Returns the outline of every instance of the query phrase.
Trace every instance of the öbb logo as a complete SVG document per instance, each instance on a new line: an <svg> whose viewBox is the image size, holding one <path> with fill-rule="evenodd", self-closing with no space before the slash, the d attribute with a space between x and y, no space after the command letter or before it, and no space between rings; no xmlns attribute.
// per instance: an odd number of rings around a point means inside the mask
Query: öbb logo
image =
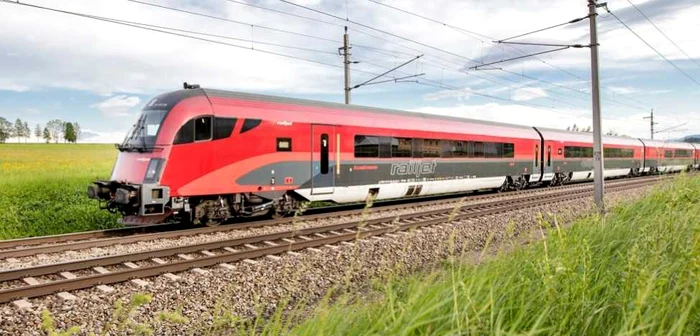
<svg viewBox="0 0 700 336"><path fill-rule="evenodd" d="M422 175L429 175L435 173L435 169L437 164L435 161L428 162L424 162L420 160L412 160L408 162L398 163L392 164L391 169L391 175L398 175L402 176L415 175L416 178Z"/></svg>

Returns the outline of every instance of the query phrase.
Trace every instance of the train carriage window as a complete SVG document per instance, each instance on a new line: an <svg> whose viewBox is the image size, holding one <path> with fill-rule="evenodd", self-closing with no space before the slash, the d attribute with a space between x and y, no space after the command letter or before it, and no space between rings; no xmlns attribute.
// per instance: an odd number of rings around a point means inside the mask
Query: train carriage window
<svg viewBox="0 0 700 336"><path fill-rule="evenodd" d="M441 151L441 157L446 158L451 158L452 156L452 141L448 140L442 140L440 141Z"/></svg>
<svg viewBox="0 0 700 336"><path fill-rule="evenodd" d="M320 140L321 152L320 164L321 168L321 174L328 174L329 170L329 141L328 134L323 133L325 134L321 134Z"/></svg>
<svg viewBox="0 0 700 336"><path fill-rule="evenodd" d="M551 165L551 146L548 146L547 151L547 166L550 167Z"/></svg>
<svg viewBox="0 0 700 336"><path fill-rule="evenodd" d="M242 134L260 125L261 123L261 119L245 119L243 123L243 125L241 129L240 134Z"/></svg>
<svg viewBox="0 0 700 336"><path fill-rule="evenodd" d="M441 148L440 146L440 142L439 140L429 139L424 139L423 142L423 157L440 157Z"/></svg>
<svg viewBox="0 0 700 336"><path fill-rule="evenodd" d="M503 157L506 158L514 158L514 144L510 143L504 143L503 146Z"/></svg>
<svg viewBox="0 0 700 336"><path fill-rule="evenodd" d="M355 144L354 151L355 157L372 157L374 158L379 157L379 137L373 136L355 135Z"/></svg>
<svg viewBox="0 0 700 336"><path fill-rule="evenodd" d="M210 140L212 137L212 116L206 116L202 117L195 118L194 123L195 139L193 140L197 141Z"/></svg>
<svg viewBox="0 0 700 336"><path fill-rule="evenodd" d="M214 117L214 130L213 139L215 140L222 139L230 137L237 120L237 118L230 118Z"/></svg>
<svg viewBox="0 0 700 336"><path fill-rule="evenodd" d="M392 145L392 138L390 137L380 137L379 140L379 157L382 158L389 158L393 155L391 155Z"/></svg>
<svg viewBox="0 0 700 336"><path fill-rule="evenodd" d="M487 142L483 144L484 156L487 158L497 158L501 156L499 152L499 148L500 146L500 151L502 154L502 144L499 143Z"/></svg>
<svg viewBox="0 0 700 336"><path fill-rule="evenodd" d="M469 151L474 154L472 155L470 155L470 157L479 158L484 158L485 155L484 150L484 143L482 142L473 142L473 152Z"/></svg>
<svg viewBox="0 0 700 336"><path fill-rule="evenodd" d="M675 152L675 157L688 158L692 157L693 150L676 149Z"/></svg>
<svg viewBox="0 0 700 336"><path fill-rule="evenodd" d="M292 139L290 138L277 138L276 141L276 150L279 152L291 152L292 150Z"/></svg>
<svg viewBox="0 0 700 336"><path fill-rule="evenodd" d="M412 157L412 147L413 139L409 138L392 138L391 143L391 157Z"/></svg>
<svg viewBox="0 0 700 336"><path fill-rule="evenodd" d="M178 144L183 144L190 143L194 141L194 120L190 120L184 124L178 131L175 137L173 144L177 145Z"/></svg>
<svg viewBox="0 0 700 336"><path fill-rule="evenodd" d="M665 158L672 158L673 156L673 151L671 150L665 150Z"/></svg>
<svg viewBox="0 0 700 336"><path fill-rule="evenodd" d="M421 139L414 139L413 144L413 153L412 157L415 158L422 158L423 156L423 140Z"/></svg>
<svg viewBox="0 0 700 336"><path fill-rule="evenodd" d="M468 142L464 141L453 141L451 147L451 153L452 157L468 157L469 155L467 147Z"/></svg>

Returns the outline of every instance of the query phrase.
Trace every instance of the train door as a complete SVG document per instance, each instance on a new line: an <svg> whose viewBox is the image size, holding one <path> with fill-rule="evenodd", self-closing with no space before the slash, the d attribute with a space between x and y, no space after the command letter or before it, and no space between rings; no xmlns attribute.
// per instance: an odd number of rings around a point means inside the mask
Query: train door
<svg viewBox="0 0 700 336"><path fill-rule="evenodd" d="M312 178L311 183L311 195L329 194L334 192L335 178L334 170L335 168L335 161L333 153L336 151L336 139L335 126L331 125L319 125L313 124L311 128L311 174Z"/></svg>

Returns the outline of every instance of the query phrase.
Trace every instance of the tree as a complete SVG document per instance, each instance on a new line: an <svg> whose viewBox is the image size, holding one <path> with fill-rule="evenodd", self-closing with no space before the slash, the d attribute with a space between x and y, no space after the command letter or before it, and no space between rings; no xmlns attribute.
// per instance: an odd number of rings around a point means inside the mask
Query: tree
<svg viewBox="0 0 700 336"><path fill-rule="evenodd" d="M74 122L73 125L75 135L75 139L74 142L76 142L80 139L81 135L81 128L78 122Z"/></svg>
<svg viewBox="0 0 700 336"><path fill-rule="evenodd" d="M31 135L31 130L28 124L29 123L25 121L23 124L23 136L25 139L25 144Z"/></svg>
<svg viewBox="0 0 700 336"><path fill-rule="evenodd" d="M63 139L64 123L59 119L55 119L50 121L49 121L46 126L50 133L51 139L53 139L55 143L59 143L58 142L62 137Z"/></svg>
<svg viewBox="0 0 700 336"><path fill-rule="evenodd" d="M49 143L51 139L51 134L48 128L46 126L43 130L43 138L47 144L48 143Z"/></svg>
<svg viewBox="0 0 700 336"><path fill-rule="evenodd" d="M13 136L16 137L17 137L17 141L18 143L20 142L20 138L23 137L24 131L24 125L21 119L17 118L14 125Z"/></svg>
<svg viewBox="0 0 700 336"><path fill-rule="evenodd" d="M40 125L41 124L36 124L35 130L34 133L35 137L36 136L38 142L42 137L42 129Z"/></svg>
<svg viewBox="0 0 700 336"><path fill-rule="evenodd" d="M64 140L67 142L75 142L76 140L75 130L72 123L70 122L65 122L64 125Z"/></svg>
<svg viewBox="0 0 700 336"><path fill-rule="evenodd" d="M0 143L5 143L7 139L11 137L12 136L13 128L12 123L2 117L0 117Z"/></svg>

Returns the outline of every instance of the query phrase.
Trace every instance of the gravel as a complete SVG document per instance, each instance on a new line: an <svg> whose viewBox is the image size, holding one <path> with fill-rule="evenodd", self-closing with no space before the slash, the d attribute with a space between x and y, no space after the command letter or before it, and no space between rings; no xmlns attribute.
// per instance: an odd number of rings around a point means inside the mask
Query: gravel
<svg viewBox="0 0 700 336"><path fill-rule="evenodd" d="M464 248L476 257L484 247L489 237L495 242L513 241L512 237L532 231L539 226L538 215L556 214L559 223L565 223L593 210L591 199L544 206L476 219L464 220L456 224L424 229L381 239L367 239L350 246L340 244L338 248L322 248L320 252L304 251L297 255L282 255L279 261L261 257L253 264L243 262L235 264L234 271L218 267L207 268L209 275L200 275L191 271L179 273L180 281L174 282L162 276L147 279L148 287L142 288L130 282L112 285L116 291L104 294L95 288L70 292L79 300L62 302L56 295L29 300L33 305L32 310L20 311L11 304L0 305L0 334L17 335L41 334L41 312L46 309L52 313L58 329L63 330L71 326L79 326L82 333L93 332L100 334L115 313L115 301L127 300L136 292L153 293L153 300L133 313L129 324L121 330L113 329L110 335L130 334L137 329L136 323L142 323L158 335L181 335L185 333L198 335L211 332L212 325L241 318L245 319L272 312L282 301L289 300L292 306L300 302L307 302L312 305L320 301L330 289L336 287L355 290L365 288L391 274L405 274L437 266L450 255L449 241L452 236L456 250ZM610 193L606 196L609 204L639 198L650 187L643 187L633 193L625 192ZM185 325L159 321L158 314L166 312L178 311L190 321Z"/></svg>

